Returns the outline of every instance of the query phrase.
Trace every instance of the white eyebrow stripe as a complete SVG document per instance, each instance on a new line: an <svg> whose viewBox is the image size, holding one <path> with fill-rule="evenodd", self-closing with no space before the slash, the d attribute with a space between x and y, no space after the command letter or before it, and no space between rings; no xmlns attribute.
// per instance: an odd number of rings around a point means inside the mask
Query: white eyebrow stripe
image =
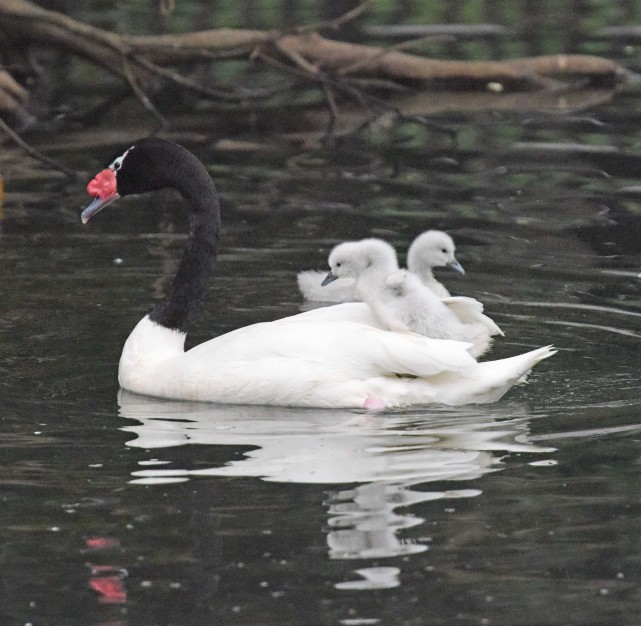
<svg viewBox="0 0 641 626"><path fill-rule="evenodd" d="M115 170L115 167L117 163L121 165L127 155L135 146L133 146L128 149L121 155L115 159L114 160L109 166L109 169Z"/></svg>

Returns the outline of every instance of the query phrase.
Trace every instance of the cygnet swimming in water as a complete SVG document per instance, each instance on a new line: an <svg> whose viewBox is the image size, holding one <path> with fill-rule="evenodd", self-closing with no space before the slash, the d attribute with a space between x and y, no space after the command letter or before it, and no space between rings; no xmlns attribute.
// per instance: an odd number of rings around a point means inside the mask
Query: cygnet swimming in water
<svg viewBox="0 0 641 626"><path fill-rule="evenodd" d="M327 285L340 278L354 278L357 294L370 308L380 324L391 331L411 331L431 338L463 341L472 344L468 352L477 358L490 347L493 334L504 334L493 321L482 313L483 305L473 298L461 297L441 299L421 282L418 276L406 270L399 269L394 248L381 239L365 239L360 241L341 243L333 249L328 260L330 271L322 285Z"/></svg>
<svg viewBox="0 0 641 626"><path fill-rule="evenodd" d="M410 246L407 257L407 264L409 271L419 276L420 280L437 295L442 298L449 297L451 293L433 276L433 269L442 267L449 268L464 275L465 271L455 257L455 245L452 239L447 233L437 230L428 230L417 237ZM297 280L300 291L305 299L311 301L334 302L352 302L360 300L355 287L355 279L347 278L324 287L320 286L327 272L308 270L297 273Z"/></svg>

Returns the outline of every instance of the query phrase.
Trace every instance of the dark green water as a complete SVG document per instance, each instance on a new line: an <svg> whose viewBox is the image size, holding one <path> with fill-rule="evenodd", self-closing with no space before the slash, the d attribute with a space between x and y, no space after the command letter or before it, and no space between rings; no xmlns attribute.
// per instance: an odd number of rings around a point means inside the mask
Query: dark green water
<svg viewBox="0 0 641 626"><path fill-rule="evenodd" d="M560 353L538 366L527 386L516 388L494 406L452 408L433 407L378 416L356 412L210 406L157 401L117 393L116 370L121 347L132 327L161 295L182 249L185 220L179 199L170 193L121 201L84 227L78 216L87 199L83 187L44 174L13 150L0 162L7 188L0 231L0 545L0 624L117 624L121 625L284 624L638 624L641 604L640 406L641 331L639 193L639 106L634 92L567 116L472 113L438 120L459 133L456 145L435 134L419 145L397 144L375 154L357 147L310 153L301 150L233 151L187 142L210 167L224 200L224 242L207 301L189 339L190 345L243 325L296 313L302 307L294 277L301 268L322 267L330 247L341 239L383 235L403 251L416 234L428 228L444 228L454 236L466 276L440 275L453 292L478 297L506 333L491 353L497 358L554 342ZM92 175L105 164L114 146L74 150L72 135L56 156Z"/></svg>

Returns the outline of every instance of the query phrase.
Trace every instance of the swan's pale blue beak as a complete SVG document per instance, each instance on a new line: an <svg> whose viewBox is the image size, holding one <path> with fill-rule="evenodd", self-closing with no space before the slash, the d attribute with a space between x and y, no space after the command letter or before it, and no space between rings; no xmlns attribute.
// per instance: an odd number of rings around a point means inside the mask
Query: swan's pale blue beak
<svg viewBox="0 0 641 626"><path fill-rule="evenodd" d="M81 217L82 223L86 224L94 215L113 202L119 199L120 195L116 192L115 192L103 198L96 197L82 212Z"/></svg>
<svg viewBox="0 0 641 626"><path fill-rule="evenodd" d="M444 266L455 271L462 274L466 274L464 269L459 262L455 259Z"/></svg>
<svg viewBox="0 0 641 626"><path fill-rule="evenodd" d="M330 270L326 277L325 277L321 283L321 286L325 286L338 279L340 277L338 276L337 276Z"/></svg>

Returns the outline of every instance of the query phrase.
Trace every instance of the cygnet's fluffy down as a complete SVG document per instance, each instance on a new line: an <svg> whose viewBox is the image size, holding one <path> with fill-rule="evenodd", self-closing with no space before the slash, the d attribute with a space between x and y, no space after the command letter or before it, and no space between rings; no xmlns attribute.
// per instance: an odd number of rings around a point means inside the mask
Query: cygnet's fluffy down
<svg viewBox="0 0 641 626"><path fill-rule="evenodd" d="M329 255L330 272L323 283L328 284L340 278L354 278L357 292L383 327L393 331L411 331L431 338L463 341L471 344L470 353L477 358L490 347L493 334L503 334L496 324L482 313L484 305L471 298L449 298L443 301L420 281L418 276L405 270L399 270L395 250L387 243L378 239L366 239L359 241L342 243L335 247Z"/></svg>
<svg viewBox="0 0 641 626"><path fill-rule="evenodd" d="M407 257L407 266L408 270L419 277L422 283L440 298L450 297L449 291L433 275L433 268L444 267L451 269L464 275L465 271L455 257L455 243L447 233L437 230L428 230L417 237L409 247Z"/></svg>
<svg viewBox="0 0 641 626"><path fill-rule="evenodd" d="M446 232L435 230L429 230L418 236L413 242L408 250L407 263L409 271L417 275L425 285L441 298L449 297L450 293L433 275L433 268L445 267L464 274L464 270L455 257L455 245L451 237ZM354 279L348 278L320 287L327 272L312 270L301 271L297 276L299 289L306 300L328 302L352 302L361 300L356 291Z"/></svg>
<svg viewBox="0 0 641 626"><path fill-rule="evenodd" d="M299 289L305 300L313 302L342 303L357 302L361 300L356 293L355 280L351 279L347 279L329 284L322 288L321 285L328 272L317 270L307 270L297 273L297 281Z"/></svg>

